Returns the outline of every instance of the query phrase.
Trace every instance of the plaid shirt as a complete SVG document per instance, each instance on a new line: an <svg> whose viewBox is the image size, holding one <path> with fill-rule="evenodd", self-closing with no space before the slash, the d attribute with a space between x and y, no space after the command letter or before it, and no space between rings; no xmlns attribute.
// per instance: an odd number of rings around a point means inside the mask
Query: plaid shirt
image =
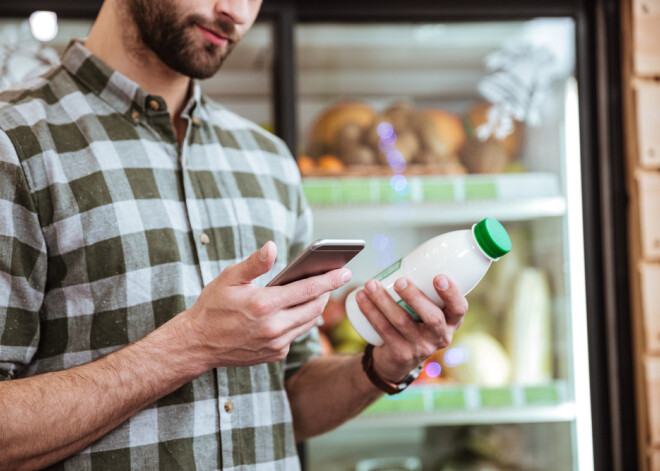
<svg viewBox="0 0 660 471"><path fill-rule="evenodd" d="M164 100L147 92L100 61L78 42L72 42L62 56L61 65L15 89L0 94L0 379L10 379L65 369L90 362L141 338L193 304L203 288L227 266L242 260L270 239L281 249L273 271L255 281L262 286L310 241L312 216L302 194L297 166L282 141L202 96L196 84L182 115L188 122L184 143L179 147ZM58 464L53 469L179 469L274 470L299 468L288 401L283 385L285 377L319 351L315 329L294 343L287 360L254 366L211 370L150 406L78 454Z"/></svg>

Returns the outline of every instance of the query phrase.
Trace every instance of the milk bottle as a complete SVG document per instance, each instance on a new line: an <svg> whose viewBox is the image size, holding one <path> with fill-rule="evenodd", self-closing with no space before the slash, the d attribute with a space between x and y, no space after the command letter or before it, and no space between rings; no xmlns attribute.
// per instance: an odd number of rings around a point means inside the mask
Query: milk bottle
<svg viewBox="0 0 660 471"><path fill-rule="evenodd" d="M507 232L499 222L492 218L486 218L469 229L454 231L439 235L423 243L408 254L384 270L375 277L399 305L416 321L422 321L415 311L395 292L393 285L398 278L406 277L437 305L443 307L444 303L433 286L433 278L439 274L446 274L464 295L473 289L486 273L492 262L497 260L511 250L511 241ZM383 340L360 311L355 298L357 292L362 286L349 294L346 301L346 309L349 320L361 337L369 343L378 346L383 344Z"/></svg>

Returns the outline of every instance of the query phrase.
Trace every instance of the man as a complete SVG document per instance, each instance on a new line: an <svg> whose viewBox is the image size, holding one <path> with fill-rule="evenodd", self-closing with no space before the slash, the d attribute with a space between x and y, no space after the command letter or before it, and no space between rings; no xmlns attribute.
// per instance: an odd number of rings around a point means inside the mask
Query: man
<svg viewBox="0 0 660 471"><path fill-rule="evenodd" d="M299 173L282 142L202 96L191 78L209 78L256 19L261 0L106 0L85 44L73 42L64 53L60 67L0 96L0 376L0 449L2 469L184 469L299 469L294 443L332 429L402 382L428 356L449 343L467 308L465 299L445 276L437 276L433 284L446 302L444 313L404 278L395 285L402 298L418 312L425 323L414 323L374 279L358 295L360 308L387 343L368 352L369 376L363 371L361 355L317 357L316 324L331 291L350 280L350 271L342 269L280 287L262 286L310 241L310 212L301 193Z"/></svg>

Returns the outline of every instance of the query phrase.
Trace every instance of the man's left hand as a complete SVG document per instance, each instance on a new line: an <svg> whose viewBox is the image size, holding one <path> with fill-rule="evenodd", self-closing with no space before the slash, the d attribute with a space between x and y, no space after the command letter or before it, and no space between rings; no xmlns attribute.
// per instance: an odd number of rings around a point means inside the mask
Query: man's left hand
<svg viewBox="0 0 660 471"><path fill-rule="evenodd" d="M401 307L395 302L382 285L375 280L370 280L356 296L358 305L365 316L384 341L384 345L374 348L374 368L382 378L395 383L401 382L407 375L427 358L438 350L447 347L451 342L454 333L461 324L468 307L467 301L455 285L446 275L437 275L433 281L433 286L446 305L442 310L405 277L395 281L394 288L399 295L420 317L423 322L417 322Z"/></svg>

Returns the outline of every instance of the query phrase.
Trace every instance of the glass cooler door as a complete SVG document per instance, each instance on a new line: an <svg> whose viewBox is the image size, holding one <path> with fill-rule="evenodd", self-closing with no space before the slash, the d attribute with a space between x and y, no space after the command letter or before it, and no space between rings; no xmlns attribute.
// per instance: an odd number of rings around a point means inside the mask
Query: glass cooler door
<svg viewBox="0 0 660 471"><path fill-rule="evenodd" d="M471 308L449 347L430 357L420 378L402 394L382 398L357 417L335 431L308 441L306 465L311 470L426 469L433 470L474 469L593 470L586 321L577 83L574 75L575 31L573 20L566 18L503 22L405 24L307 23L296 26L298 161L308 199L313 208L316 238L363 238L368 247L350 263L355 284L363 283L428 238L451 230L469 228L487 215L502 221L513 239L513 251L494 264L482 282L467 296ZM335 294L325 314L323 329L326 353L359 353L365 346L345 317L342 303L348 289Z"/></svg>

